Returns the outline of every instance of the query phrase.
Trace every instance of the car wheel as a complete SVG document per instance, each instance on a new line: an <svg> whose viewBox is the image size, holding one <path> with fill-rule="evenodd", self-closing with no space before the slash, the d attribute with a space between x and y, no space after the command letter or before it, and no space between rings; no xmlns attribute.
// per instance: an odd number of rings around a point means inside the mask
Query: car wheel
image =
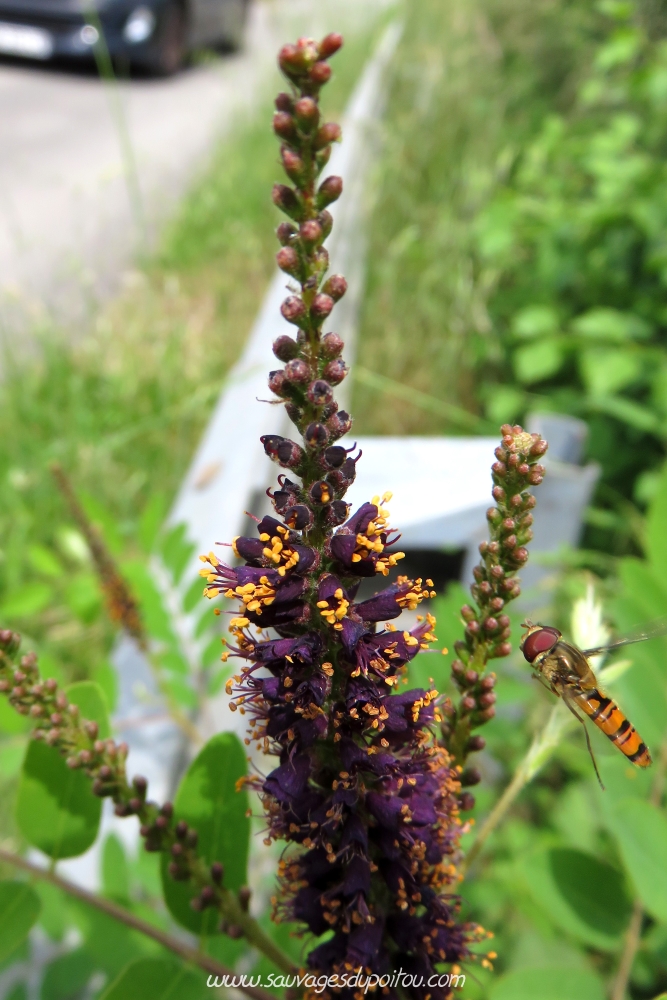
<svg viewBox="0 0 667 1000"><path fill-rule="evenodd" d="M174 0L164 6L159 19L152 51L145 65L150 73L157 76L170 76L177 72L183 65L187 52L187 27L184 6Z"/></svg>
<svg viewBox="0 0 667 1000"><path fill-rule="evenodd" d="M222 0L223 8L223 16L224 34L219 46L220 50L232 52L237 51L242 47L244 39L249 4L249 0Z"/></svg>

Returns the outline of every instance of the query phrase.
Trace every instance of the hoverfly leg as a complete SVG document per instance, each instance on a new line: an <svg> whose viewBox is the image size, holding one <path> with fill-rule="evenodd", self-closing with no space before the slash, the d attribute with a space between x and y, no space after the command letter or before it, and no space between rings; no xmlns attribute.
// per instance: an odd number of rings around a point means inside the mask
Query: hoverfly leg
<svg viewBox="0 0 667 1000"><path fill-rule="evenodd" d="M604 791L606 790L604 785L601 779L596 761L592 748L588 731L585 721L578 713L567 697L563 693L563 700L570 711L583 727L588 751L591 758L600 788Z"/></svg>
<svg viewBox="0 0 667 1000"><path fill-rule="evenodd" d="M543 674L539 672L536 672L531 675L533 679L537 681L543 685L549 692L553 693L557 693L550 682L546 680Z"/></svg>

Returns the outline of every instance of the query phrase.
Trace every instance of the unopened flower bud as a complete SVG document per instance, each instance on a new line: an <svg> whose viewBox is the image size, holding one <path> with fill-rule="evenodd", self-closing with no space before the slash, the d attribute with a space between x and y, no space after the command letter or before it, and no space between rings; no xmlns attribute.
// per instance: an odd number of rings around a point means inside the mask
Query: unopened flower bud
<svg viewBox="0 0 667 1000"><path fill-rule="evenodd" d="M310 369L306 362L299 358L295 358L286 364L285 369L285 376L289 382L299 385L304 385L310 381L311 375Z"/></svg>
<svg viewBox="0 0 667 1000"><path fill-rule="evenodd" d="M132 783L136 791L142 798L145 797L148 785L147 779L141 775L136 775L133 779Z"/></svg>
<svg viewBox="0 0 667 1000"><path fill-rule="evenodd" d="M343 36L337 33L329 33L320 43L318 49L320 59L328 59L340 49L343 44Z"/></svg>
<svg viewBox="0 0 667 1000"><path fill-rule="evenodd" d="M332 174L322 182L317 193L317 205L318 209L326 208L330 204L336 201L342 193L343 187L343 182L341 178Z"/></svg>
<svg viewBox="0 0 667 1000"><path fill-rule="evenodd" d="M467 792L463 792L459 797L459 807L462 812L469 811L473 809L475 804L475 800L474 796Z"/></svg>
<svg viewBox="0 0 667 1000"><path fill-rule="evenodd" d="M465 749L469 752L476 752L480 751L484 749L486 745L486 740L482 737L477 735L473 735L468 741Z"/></svg>
<svg viewBox="0 0 667 1000"><path fill-rule="evenodd" d="M285 320L298 326L306 313L306 307L301 297L295 295L291 295L284 300L281 306L281 313Z"/></svg>
<svg viewBox="0 0 667 1000"><path fill-rule="evenodd" d="M319 121L319 110L316 102L312 97L305 96L296 101L294 105L294 113L300 128L305 132L309 132L315 128Z"/></svg>
<svg viewBox="0 0 667 1000"><path fill-rule="evenodd" d="M288 245L295 237L298 231L292 223L283 220L278 226L276 230L276 235L280 243L284 246Z"/></svg>
<svg viewBox="0 0 667 1000"><path fill-rule="evenodd" d="M303 177L305 167L304 162L300 156L293 150L284 145L281 149L281 159L283 167L288 176L297 186Z"/></svg>
<svg viewBox="0 0 667 1000"><path fill-rule="evenodd" d="M327 210L323 210L318 214L317 219L322 229L323 239L327 238L331 231L333 226L333 217Z"/></svg>
<svg viewBox="0 0 667 1000"><path fill-rule="evenodd" d="M303 242L307 247L311 247L321 242L323 238L323 233L320 224L315 220L308 220L300 225L299 234Z"/></svg>
<svg viewBox="0 0 667 1000"><path fill-rule="evenodd" d="M290 388L290 384L285 374L284 370L280 369L269 373L268 386L271 391L280 397L283 397L289 394Z"/></svg>
<svg viewBox="0 0 667 1000"><path fill-rule="evenodd" d="M352 424L352 420L347 412L340 410L327 420L327 426L331 438L335 440L347 434L351 428Z"/></svg>
<svg viewBox="0 0 667 1000"><path fill-rule="evenodd" d="M280 68L285 75L291 78L301 75L306 71L308 63L306 51L300 46L289 43L282 46L279 52L278 61Z"/></svg>
<svg viewBox="0 0 667 1000"><path fill-rule="evenodd" d="M220 885L224 877L224 867L221 862L216 861L211 864L210 870L211 878L215 884Z"/></svg>
<svg viewBox="0 0 667 1000"><path fill-rule="evenodd" d="M315 482L311 487L309 494L312 501L317 504L320 505L328 504L332 499L331 492L331 487L329 483L323 480Z"/></svg>
<svg viewBox="0 0 667 1000"><path fill-rule="evenodd" d="M310 447L320 447L325 444L328 438L328 434L324 425L316 422L312 422L307 427L304 433L304 439Z"/></svg>
<svg viewBox="0 0 667 1000"><path fill-rule="evenodd" d="M310 527L313 521L313 515L310 509L304 504L297 504L286 509L284 515L285 523L294 530L302 531Z"/></svg>
<svg viewBox="0 0 667 1000"><path fill-rule="evenodd" d="M304 453L302 448L295 443L287 439L283 439L276 452L276 456L279 463L286 468L297 469L301 464L304 458Z"/></svg>
<svg viewBox="0 0 667 1000"><path fill-rule="evenodd" d="M489 721L496 716L496 710L494 706L491 706L477 713L477 722L485 722Z"/></svg>
<svg viewBox="0 0 667 1000"><path fill-rule="evenodd" d="M300 272L300 264L299 255L293 247L289 246L284 246L276 253L276 261L280 269L293 276L298 276Z"/></svg>
<svg viewBox="0 0 667 1000"><path fill-rule="evenodd" d="M285 140L292 140L297 136L295 121L290 113L282 111L277 111L273 117L273 129L277 136Z"/></svg>
<svg viewBox="0 0 667 1000"><path fill-rule="evenodd" d="M328 363L323 370L323 375L331 385L337 385L341 383L347 375L349 370L345 362L339 358Z"/></svg>
<svg viewBox="0 0 667 1000"><path fill-rule="evenodd" d="M291 113L293 110L293 100L290 94L281 91L276 97L274 103L276 110Z"/></svg>
<svg viewBox="0 0 667 1000"><path fill-rule="evenodd" d="M330 122L322 125L318 130L313 143L315 149L320 150L332 143L340 140L342 134L340 126L336 123Z"/></svg>
<svg viewBox="0 0 667 1000"><path fill-rule="evenodd" d="M314 299L311 308L311 314L317 322L327 318L333 309L334 301L330 296L320 292Z"/></svg>
<svg viewBox="0 0 667 1000"><path fill-rule="evenodd" d="M330 296L336 302L340 300L345 294L347 290L347 282L343 275L337 274L333 274L327 279L322 288L322 292Z"/></svg>
<svg viewBox="0 0 667 1000"><path fill-rule="evenodd" d="M306 394L309 401L314 405L319 407L323 406L332 401L333 397L333 391L329 383L322 379L317 379L310 384Z"/></svg>
<svg viewBox="0 0 667 1000"><path fill-rule="evenodd" d="M273 343L273 353L280 361L287 362L296 357L298 353L298 345L294 339L287 335L280 335Z"/></svg>
<svg viewBox="0 0 667 1000"><path fill-rule="evenodd" d="M481 774L477 767L470 767L465 769L461 776L460 780L462 787L470 787L478 784L481 780Z"/></svg>
<svg viewBox="0 0 667 1000"><path fill-rule="evenodd" d="M348 456L345 448L341 446L331 446L324 451L323 459L326 466L330 469L340 468Z"/></svg>
<svg viewBox="0 0 667 1000"><path fill-rule="evenodd" d="M293 189L285 185L279 184L275 184L272 191L272 199L275 205L293 219L298 220L301 214L301 207L298 199Z"/></svg>
<svg viewBox="0 0 667 1000"><path fill-rule="evenodd" d="M509 655L512 650L511 643L505 641L501 643L495 648L494 653L495 657L504 657Z"/></svg>
<svg viewBox="0 0 667 1000"><path fill-rule="evenodd" d="M344 348L344 343L341 337L337 334L333 332L328 332L321 338L321 352L324 357L333 359L338 357Z"/></svg>
<svg viewBox="0 0 667 1000"><path fill-rule="evenodd" d="M327 62L322 61L318 61L312 67L309 74L310 79L316 84L321 86L329 81L332 71Z"/></svg>
<svg viewBox="0 0 667 1000"><path fill-rule="evenodd" d="M336 526L344 523L347 519L349 515L350 506L346 501L339 499L331 502L327 512L327 523L332 526Z"/></svg>
<svg viewBox="0 0 667 1000"><path fill-rule="evenodd" d="M215 892L211 886L204 886L201 891L199 898L201 909L205 909L214 903L216 897Z"/></svg>

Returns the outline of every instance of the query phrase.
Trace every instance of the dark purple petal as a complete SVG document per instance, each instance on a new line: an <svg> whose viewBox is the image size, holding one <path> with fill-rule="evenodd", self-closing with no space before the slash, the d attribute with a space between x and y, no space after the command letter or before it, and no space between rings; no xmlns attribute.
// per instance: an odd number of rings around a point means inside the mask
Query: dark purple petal
<svg viewBox="0 0 667 1000"><path fill-rule="evenodd" d="M355 855L346 867L345 876L342 888L343 895L350 897L359 892L368 893L370 889L371 877L370 862L364 858Z"/></svg>
<svg viewBox="0 0 667 1000"><path fill-rule="evenodd" d="M340 632L340 637L343 647L348 655L353 655L357 645L362 636L367 632L367 628L363 622L356 621L346 616L342 621L342 629Z"/></svg>
<svg viewBox="0 0 667 1000"><path fill-rule="evenodd" d="M248 562L256 563L262 560L264 545L259 539L240 536L235 539L234 546L240 558Z"/></svg>
<svg viewBox="0 0 667 1000"><path fill-rule="evenodd" d="M365 621L374 622L396 618L401 614L401 608L397 602L397 598L405 592L406 588L393 583L384 590L365 601L355 605L354 610Z"/></svg>
<svg viewBox="0 0 667 1000"><path fill-rule="evenodd" d="M304 754L293 758L269 774L263 786L265 791L274 795L280 802L287 802L303 793L307 786L311 765L310 758Z"/></svg>
<svg viewBox="0 0 667 1000"><path fill-rule="evenodd" d="M370 522L376 518L378 514L378 507L374 504L366 502L349 518L345 525L354 535L359 534L363 534L366 530Z"/></svg>

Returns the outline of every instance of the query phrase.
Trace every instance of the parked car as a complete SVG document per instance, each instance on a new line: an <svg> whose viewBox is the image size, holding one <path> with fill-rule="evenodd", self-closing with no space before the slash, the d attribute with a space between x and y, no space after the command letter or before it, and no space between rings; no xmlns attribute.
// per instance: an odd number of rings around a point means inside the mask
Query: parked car
<svg viewBox="0 0 667 1000"><path fill-rule="evenodd" d="M122 59L160 75L169 75L180 68L189 52L197 48L212 47L237 48L241 43L249 0L0 0L0 54L43 60L59 57L91 59L102 35L112 59Z"/></svg>

